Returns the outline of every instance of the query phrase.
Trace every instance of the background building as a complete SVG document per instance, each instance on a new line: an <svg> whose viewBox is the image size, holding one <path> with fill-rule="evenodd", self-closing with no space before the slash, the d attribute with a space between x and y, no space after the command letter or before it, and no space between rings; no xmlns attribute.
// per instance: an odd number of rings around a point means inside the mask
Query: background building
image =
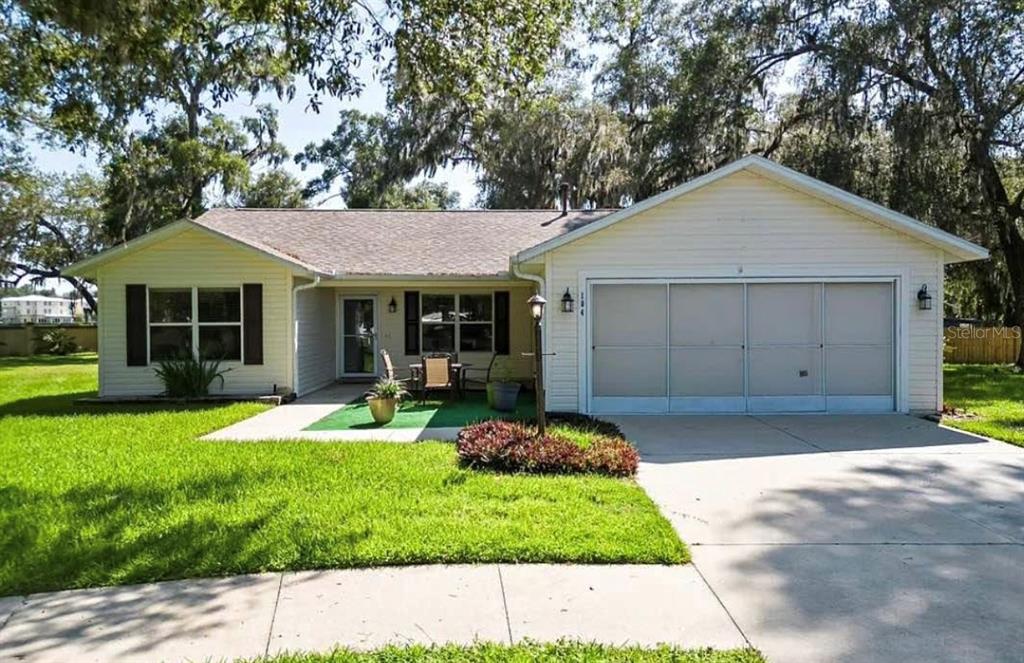
<svg viewBox="0 0 1024 663"><path fill-rule="evenodd" d="M27 295L0 299L0 322L7 324L40 323L71 323L75 321L74 301L68 299L38 295Z"/></svg>

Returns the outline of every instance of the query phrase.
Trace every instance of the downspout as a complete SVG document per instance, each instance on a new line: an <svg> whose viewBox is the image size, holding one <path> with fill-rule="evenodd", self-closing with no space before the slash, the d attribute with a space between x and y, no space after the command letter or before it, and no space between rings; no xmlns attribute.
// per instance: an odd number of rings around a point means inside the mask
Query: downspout
<svg viewBox="0 0 1024 663"><path fill-rule="evenodd" d="M314 280L310 283L293 286L292 296L293 334L292 375L293 390L297 396L301 395L299 380L298 359L297 355L298 349L298 333L299 329L298 310L298 293L305 290L317 287L321 282L321 275L315 273Z"/></svg>
<svg viewBox="0 0 1024 663"><path fill-rule="evenodd" d="M534 282L536 285L536 294L545 296L546 288L546 282L544 277L534 274L527 273L520 270L519 264L516 260L516 256L512 256L510 260L510 266L512 274L517 278ZM542 327L542 350L546 350L550 347L549 342L549 325L545 323ZM548 389L547 383L550 372L549 367L544 365L544 389L546 393ZM546 357L541 357L541 362L546 362Z"/></svg>

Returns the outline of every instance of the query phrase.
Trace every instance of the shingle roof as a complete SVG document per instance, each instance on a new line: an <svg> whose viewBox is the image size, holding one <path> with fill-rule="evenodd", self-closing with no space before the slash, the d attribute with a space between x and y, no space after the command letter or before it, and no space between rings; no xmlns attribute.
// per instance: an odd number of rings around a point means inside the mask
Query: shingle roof
<svg viewBox="0 0 1024 663"><path fill-rule="evenodd" d="M278 209L218 209L209 210L193 222L210 230L263 251L301 264L316 272L340 275L491 276L507 274L511 255L609 215L615 210L571 211L564 216L557 210L315 210Z"/></svg>

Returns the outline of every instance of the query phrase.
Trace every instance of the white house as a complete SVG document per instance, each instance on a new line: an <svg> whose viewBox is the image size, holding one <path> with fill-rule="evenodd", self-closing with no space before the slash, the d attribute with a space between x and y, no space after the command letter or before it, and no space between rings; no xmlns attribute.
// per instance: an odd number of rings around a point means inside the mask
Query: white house
<svg viewBox="0 0 1024 663"><path fill-rule="evenodd" d="M26 295L0 299L0 321L6 324L41 323L53 323L58 324L74 322L74 304L72 300L62 298L37 295Z"/></svg>
<svg viewBox="0 0 1024 663"><path fill-rule="evenodd" d="M593 413L664 412L837 412L934 411L942 405L942 322L944 265L988 257L981 247L762 158L750 156L626 209L593 211L213 210L194 220L178 222L71 266L65 273L97 279L100 298L100 394L106 396L159 393L152 366L162 358L184 350L221 358L232 368L223 387L227 393L264 393L285 385L302 395L338 380L361 379L379 373L378 351L386 348L399 366L429 351L458 352L464 361L485 364L493 353L503 356L510 371L529 376L532 327L525 300L537 291L550 302L543 326L548 409Z"/></svg>

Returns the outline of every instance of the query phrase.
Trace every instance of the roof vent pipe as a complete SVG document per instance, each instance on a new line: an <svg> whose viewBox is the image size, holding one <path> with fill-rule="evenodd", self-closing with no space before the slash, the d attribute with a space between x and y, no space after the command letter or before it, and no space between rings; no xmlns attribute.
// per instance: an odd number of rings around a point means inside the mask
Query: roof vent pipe
<svg viewBox="0 0 1024 663"><path fill-rule="evenodd" d="M567 214L569 207L569 198L570 184L563 181L559 187L560 202L561 208L561 213L563 216Z"/></svg>

